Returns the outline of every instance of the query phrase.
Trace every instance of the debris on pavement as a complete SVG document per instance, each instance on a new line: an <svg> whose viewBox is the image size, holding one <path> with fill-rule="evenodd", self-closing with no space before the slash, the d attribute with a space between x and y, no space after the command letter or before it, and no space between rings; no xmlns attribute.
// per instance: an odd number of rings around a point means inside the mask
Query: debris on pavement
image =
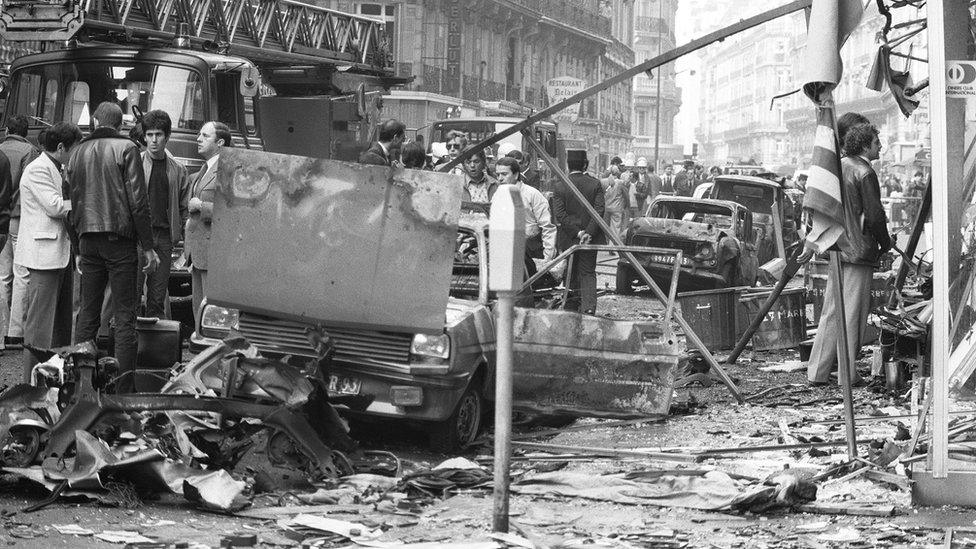
<svg viewBox="0 0 976 549"><path fill-rule="evenodd" d="M123 544L128 544L151 543L155 541L154 539L146 537L134 531L126 531L104 531L93 536L96 538L110 543Z"/></svg>
<svg viewBox="0 0 976 549"><path fill-rule="evenodd" d="M52 527L63 535L92 536L96 533L92 530L82 527L77 524L67 524L61 525L57 524L53 524Z"/></svg>
<svg viewBox="0 0 976 549"><path fill-rule="evenodd" d="M225 470L218 470L209 473L184 479L183 484L183 494L189 501L198 502L203 508L220 511L234 511L245 507L250 504L250 500L243 495L247 488L246 483L235 479Z"/></svg>

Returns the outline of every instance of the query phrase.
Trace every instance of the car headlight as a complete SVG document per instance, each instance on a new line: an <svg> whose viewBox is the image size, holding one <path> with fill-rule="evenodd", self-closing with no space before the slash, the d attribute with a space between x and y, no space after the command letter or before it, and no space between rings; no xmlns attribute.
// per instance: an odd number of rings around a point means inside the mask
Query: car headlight
<svg viewBox="0 0 976 549"><path fill-rule="evenodd" d="M697 246L695 254L692 259L697 262L703 262L714 259L715 253L713 246L709 243L702 243Z"/></svg>
<svg viewBox="0 0 976 549"><path fill-rule="evenodd" d="M450 354L450 337L446 334L433 335L423 334L415 334L411 346L411 354L421 356L445 359L449 358Z"/></svg>
<svg viewBox="0 0 976 549"><path fill-rule="evenodd" d="M227 308L207 304L204 308L201 318L201 331L215 331L226 332L237 325L239 318L239 310Z"/></svg>

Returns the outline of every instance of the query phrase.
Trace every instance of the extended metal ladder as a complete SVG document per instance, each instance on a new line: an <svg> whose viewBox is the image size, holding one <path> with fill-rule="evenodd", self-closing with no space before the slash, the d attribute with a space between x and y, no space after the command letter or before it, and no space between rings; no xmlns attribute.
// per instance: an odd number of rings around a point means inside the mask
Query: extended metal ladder
<svg viewBox="0 0 976 549"><path fill-rule="evenodd" d="M0 13L0 37L13 41L62 41L74 38L121 44L142 41L172 41L182 35L197 47L207 43L219 51L247 57L258 65L323 64L343 66L354 72L384 76L392 75L392 61L384 42L383 21L344 13L289 0L6 0Z"/></svg>

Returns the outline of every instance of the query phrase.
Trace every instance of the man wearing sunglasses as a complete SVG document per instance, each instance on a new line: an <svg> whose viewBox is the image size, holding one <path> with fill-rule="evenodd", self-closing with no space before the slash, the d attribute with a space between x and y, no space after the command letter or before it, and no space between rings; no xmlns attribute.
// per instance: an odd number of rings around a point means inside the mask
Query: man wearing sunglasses
<svg viewBox="0 0 976 549"><path fill-rule="evenodd" d="M447 156L442 158L437 165L446 163L455 159L468 145L468 141L466 135L462 132L456 130L452 130L447 135L446 150L447 148ZM459 175L465 175L465 171L462 164L454 167L449 173Z"/></svg>

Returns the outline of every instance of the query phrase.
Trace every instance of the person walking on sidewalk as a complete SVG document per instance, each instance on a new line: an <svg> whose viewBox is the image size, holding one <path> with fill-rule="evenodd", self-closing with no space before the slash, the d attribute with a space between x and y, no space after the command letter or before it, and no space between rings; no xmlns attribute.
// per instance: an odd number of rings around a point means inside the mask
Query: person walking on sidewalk
<svg viewBox="0 0 976 549"><path fill-rule="evenodd" d="M79 252L78 266L81 273L80 307L74 339L76 343L95 340L101 321L101 312L106 286L110 285L114 302L115 356L119 365L121 377L116 387L118 392L131 392L134 388L137 343L136 332L138 246L142 247L146 273L154 271L160 262L154 246L147 188L138 145L119 133L122 122L122 111L116 103L104 102L99 104L92 116L96 129L72 151L66 168L72 203L72 243Z"/></svg>

